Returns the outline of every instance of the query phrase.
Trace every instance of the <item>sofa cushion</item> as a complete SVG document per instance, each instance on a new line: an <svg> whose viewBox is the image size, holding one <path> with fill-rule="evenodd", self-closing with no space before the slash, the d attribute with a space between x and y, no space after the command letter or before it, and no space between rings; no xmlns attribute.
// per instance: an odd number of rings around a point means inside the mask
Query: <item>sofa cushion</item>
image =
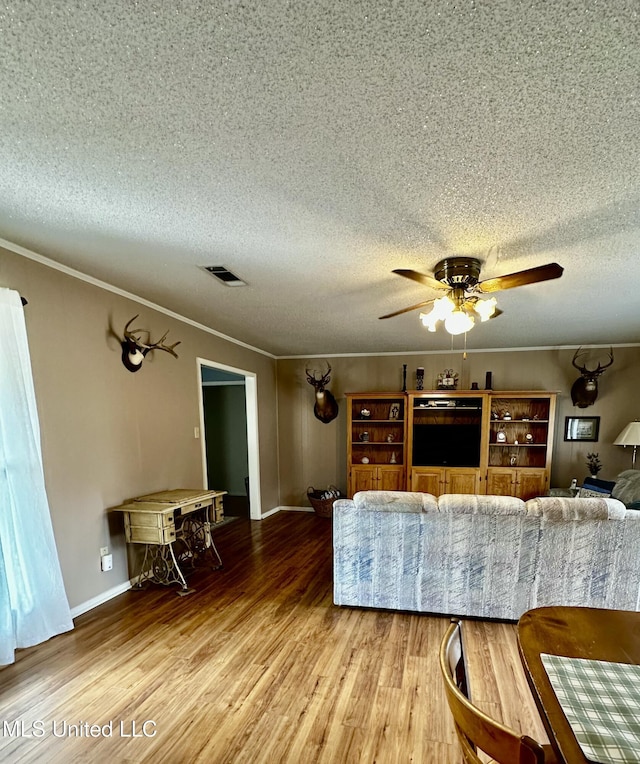
<svg viewBox="0 0 640 764"><path fill-rule="evenodd" d="M507 496L458 494L442 494L438 500L438 508L441 513L456 514L508 515L526 514L525 502L517 497Z"/></svg>
<svg viewBox="0 0 640 764"><path fill-rule="evenodd" d="M615 485L612 491L612 497L621 501L626 505L640 501L640 470L625 470L618 475Z"/></svg>
<svg viewBox="0 0 640 764"><path fill-rule="evenodd" d="M579 519L591 520L624 519L626 514L626 508L619 500L608 498L572 498L550 497L538 497L526 501L526 512L533 516L539 516L551 521L581 520Z"/></svg>
<svg viewBox="0 0 640 764"><path fill-rule="evenodd" d="M361 510L388 512L419 513L423 511L431 512L438 511L437 501L435 497L426 493L397 491L361 491L354 494L353 501L356 509Z"/></svg>

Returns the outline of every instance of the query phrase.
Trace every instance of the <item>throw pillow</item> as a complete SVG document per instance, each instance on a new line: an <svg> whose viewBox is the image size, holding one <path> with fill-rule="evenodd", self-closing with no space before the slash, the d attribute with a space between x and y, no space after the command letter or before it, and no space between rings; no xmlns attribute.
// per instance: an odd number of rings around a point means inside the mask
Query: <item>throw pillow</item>
<svg viewBox="0 0 640 764"><path fill-rule="evenodd" d="M609 481L590 477L586 477L583 481L582 487L589 489L607 492L612 492L615 486L616 485L614 481Z"/></svg>
<svg viewBox="0 0 640 764"><path fill-rule="evenodd" d="M607 498L611 496L610 492L598 490L593 488L587 488L581 487L578 492L578 498Z"/></svg>

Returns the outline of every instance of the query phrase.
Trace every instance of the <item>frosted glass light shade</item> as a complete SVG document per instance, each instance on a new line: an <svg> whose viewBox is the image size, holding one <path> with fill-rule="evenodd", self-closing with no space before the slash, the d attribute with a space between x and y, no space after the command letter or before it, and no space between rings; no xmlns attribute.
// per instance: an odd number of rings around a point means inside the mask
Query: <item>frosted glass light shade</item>
<svg viewBox="0 0 640 764"><path fill-rule="evenodd" d="M436 331L437 323L439 320L443 320L452 313L455 307L453 301L447 296L443 296L443 297L435 300L432 309L428 314L422 313L420 314L420 318L424 326L426 326L429 331L434 332Z"/></svg>
<svg viewBox="0 0 640 764"><path fill-rule="evenodd" d="M450 334L455 335L461 334L470 330L475 324L473 317L461 310L454 310L445 320L444 324L446 329Z"/></svg>
<svg viewBox="0 0 640 764"><path fill-rule="evenodd" d="M486 300L478 300L474 309L480 316L483 322L491 318L495 313L497 302L496 298L492 297Z"/></svg>

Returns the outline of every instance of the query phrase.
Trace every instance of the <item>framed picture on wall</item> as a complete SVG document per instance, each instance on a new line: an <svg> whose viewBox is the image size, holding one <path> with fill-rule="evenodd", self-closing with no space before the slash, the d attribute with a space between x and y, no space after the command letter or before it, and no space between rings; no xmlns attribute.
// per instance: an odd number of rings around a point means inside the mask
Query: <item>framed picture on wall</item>
<svg viewBox="0 0 640 764"><path fill-rule="evenodd" d="M594 442L598 441L600 417L565 417L564 441L579 441Z"/></svg>

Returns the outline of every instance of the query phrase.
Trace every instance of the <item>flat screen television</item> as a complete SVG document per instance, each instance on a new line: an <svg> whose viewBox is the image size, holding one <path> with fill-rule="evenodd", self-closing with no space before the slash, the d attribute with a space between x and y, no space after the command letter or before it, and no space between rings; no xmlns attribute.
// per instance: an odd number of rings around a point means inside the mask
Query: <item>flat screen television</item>
<svg viewBox="0 0 640 764"><path fill-rule="evenodd" d="M479 467L480 462L480 451L481 429L479 422L471 424L415 424L413 428L413 466Z"/></svg>

